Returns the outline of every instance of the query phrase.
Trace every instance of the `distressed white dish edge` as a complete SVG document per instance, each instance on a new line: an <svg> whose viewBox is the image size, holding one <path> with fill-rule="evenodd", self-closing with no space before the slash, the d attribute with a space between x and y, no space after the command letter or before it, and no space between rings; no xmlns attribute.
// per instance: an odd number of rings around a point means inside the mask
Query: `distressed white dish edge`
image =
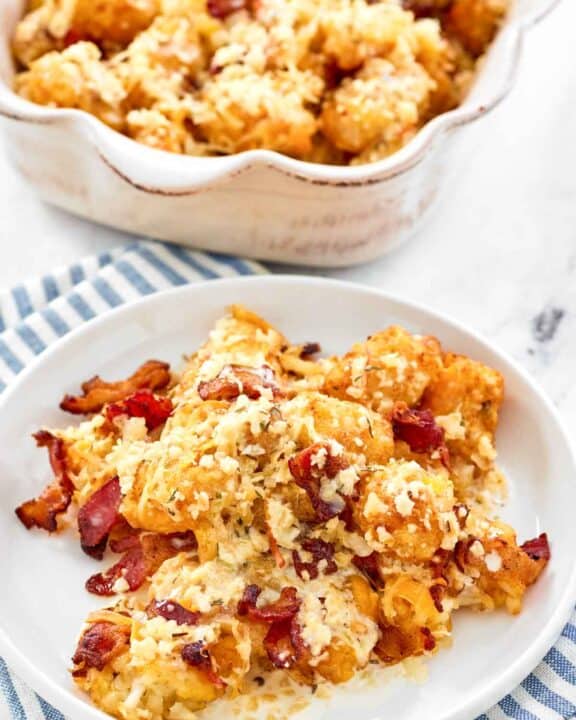
<svg viewBox="0 0 576 720"><path fill-rule="evenodd" d="M328 351L343 350L352 341L390 322L400 322L415 330L436 334L446 346L494 365L504 372L509 388L498 443L504 468L511 476L514 491L522 474L522 493L512 499L509 516L524 539L547 529L552 537L553 561L540 581L528 594L525 612L513 619L502 614L466 617L456 623L455 646L430 660L430 681L421 687L384 688L380 698L370 693L364 698L339 690L339 705L353 698L358 719L396 710L395 720L414 720L425 706L427 720L470 720L515 687L534 667L557 638L572 609L576 595L576 561L572 552L576 531L570 519L576 498L574 457L556 411L524 371L474 333L447 318L414 304L377 291L337 281L313 278L272 276L217 281L168 291L112 311L67 336L35 360L0 399L0 478L0 542L11 549L0 561L0 570L7 587L0 596L0 652L17 673L45 698L71 717L101 719L107 716L85 702L72 686L65 669L80 621L88 608L102 604L83 593L82 582L95 567L69 536L48 538L23 530L11 510L21 500L36 493L46 475L45 460L26 435L42 423L55 423L66 418L55 407L59 396L96 371L117 377L151 355L176 360L181 352L192 349L227 304L237 300L255 308L297 340L320 340ZM36 607L52 621L49 629L60 642L58 655L44 645L42 615L38 622L32 612ZM307 717L326 717L326 710L315 706ZM448 703L445 709L434 709L433 702ZM362 701L376 704L363 712ZM345 718L332 709L330 719ZM468 679L462 689L463 665ZM540 476L548 485L538 489ZM492 649L489 637L498 638Z"/></svg>

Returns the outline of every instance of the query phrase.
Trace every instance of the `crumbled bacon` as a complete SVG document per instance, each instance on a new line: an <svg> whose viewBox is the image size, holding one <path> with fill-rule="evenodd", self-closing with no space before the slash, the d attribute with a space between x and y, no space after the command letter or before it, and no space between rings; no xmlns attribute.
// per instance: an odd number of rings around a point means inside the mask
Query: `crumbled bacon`
<svg viewBox="0 0 576 720"><path fill-rule="evenodd" d="M119 561L103 572L95 574L88 579L85 584L86 589L91 593L102 596L109 596L115 594L114 585L120 578L124 578L128 586L128 589L132 591L138 589L143 583L147 576L147 569L143 551L140 546L127 551Z"/></svg>
<svg viewBox="0 0 576 720"><path fill-rule="evenodd" d="M83 395L79 396L66 395L60 404L61 409L74 414L89 414L101 411L104 405L119 402L141 389L157 390L165 387L170 381L170 372L168 364L160 361L150 360L143 364L126 380L114 382L105 382L98 375L81 384Z"/></svg>
<svg viewBox="0 0 576 720"><path fill-rule="evenodd" d="M443 463L447 466L449 462L448 450L445 443L444 430L436 422L430 410L422 410L412 409L402 402L398 402L393 409L391 419L395 439L405 441L412 451L418 453L424 453L437 450Z"/></svg>
<svg viewBox="0 0 576 720"><path fill-rule="evenodd" d="M95 668L102 671L108 663L121 654L128 648L130 635L130 626L101 621L93 624L85 630L80 639L75 653L72 660L76 667L73 672L75 677L84 676L89 668Z"/></svg>
<svg viewBox="0 0 576 720"><path fill-rule="evenodd" d="M154 601L148 606L147 610L149 617L160 616L167 620L173 620L179 625L197 625L201 617L201 613L193 612L188 610L178 603L172 600L164 600L160 601Z"/></svg>
<svg viewBox="0 0 576 720"><path fill-rule="evenodd" d="M112 552L120 554L140 545L140 531L131 527L121 516L110 532L109 541L109 547Z"/></svg>
<svg viewBox="0 0 576 720"><path fill-rule="evenodd" d="M458 569L462 572L466 572L466 567L470 560L470 556L469 552L471 545L475 542L476 538L470 538L467 540L458 541L454 549L453 554L454 561Z"/></svg>
<svg viewBox="0 0 576 720"><path fill-rule="evenodd" d="M78 512L78 525L80 536L81 546L85 553L97 559L102 559L110 531L118 519L118 512L121 500L121 493L119 480L116 476L94 493Z"/></svg>
<svg viewBox="0 0 576 720"><path fill-rule="evenodd" d="M370 555L363 557L357 556L359 555L354 556L353 561L354 565L363 573L373 586L373 587L377 589L382 587L382 580L379 569L378 554L373 551Z"/></svg>
<svg viewBox="0 0 576 720"><path fill-rule="evenodd" d="M442 601L444 597L446 590L445 586L440 584L436 584L429 587L429 592L431 596L434 603L436 609L439 613L443 613L443 606Z"/></svg>
<svg viewBox="0 0 576 720"><path fill-rule="evenodd" d="M250 5L249 0L207 0L207 8L208 12L211 16L221 20L226 18L230 15L241 10L250 10Z"/></svg>
<svg viewBox="0 0 576 720"><path fill-rule="evenodd" d="M295 549L292 553L293 562L297 575L301 578L316 579L320 572L320 562L323 561L323 573L326 575L337 572L337 566L334 560L334 548L333 544L322 540L309 538L303 541L302 545L302 549L312 555L312 560L308 562L302 561L299 553Z"/></svg>
<svg viewBox="0 0 576 720"><path fill-rule="evenodd" d="M124 578L130 591L136 590L143 584L147 577L154 573L165 560L183 550L195 548L195 541L192 534L184 534L162 535L149 533L140 535L138 544L128 550L119 561L102 573L98 573L89 578L86 583L86 589L91 593L103 596L109 596L115 594L114 585L119 578Z"/></svg>
<svg viewBox="0 0 576 720"><path fill-rule="evenodd" d="M256 602L262 590L256 585L248 585L245 589L241 600L238 605L238 614L241 616L247 615L251 620L268 623L274 623L289 620L296 615L300 607L301 601L297 596L297 590L293 587L286 587L281 590L280 597L274 602L258 608Z"/></svg>
<svg viewBox="0 0 576 720"><path fill-rule="evenodd" d="M204 672L209 680L217 687L224 689L226 684L217 674L213 667L212 660L208 650L202 641L197 641L183 646L181 650L181 657L186 663Z"/></svg>
<svg viewBox="0 0 576 720"><path fill-rule="evenodd" d="M123 416L144 418L147 429L151 431L163 424L171 414L173 410L173 406L170 398L156 396L150 390L144 389L134 393L120 402L111 404L106 407L106 417L111 423L118 417Z"/></svg>
<svg viewBox="0 0 576 720"><path fill-rule="evenodd" d="M289 469L297 485L305 490L315 511L317 522L324 522L340 514L345 509L345 503L343 499L339 502L327 502L321 498L321 487L322 479L332 479L342 470L348 467L349 463L343 455L335 455L331 444L326 442L320 442L312 445L290 458L289 463Z"/></svg>
<svg viewBox="0 0 576 720"><path fill-rule="evenodd" d="M260 398L263 389L270 389L274 398L283 398L283 393L277 383L274 371L268 366L264 365L259 368L251 368L238 365L226 365L214 379L200 382L198 386L198 394L202 400L216 400L221 401L226 400L230 401L236 399L240 394L244 394L253 400Z"/></svg>
<svg viewBox="0 0 576 720"><path fill-rule="evenodd" d="M550 560L551 554L547 534L542 532L538 537L527 541L521 545L521 549L533 560L543 560L547 561Z"/></svg>
<svg viewBox="0 0 576 720"><path fill-rule="evenodd" d="M273 666L280 669L287 669L293 666L299 658L300 654L292 639L292 620L286 620L281 622L276 622L271 625L264 639L263 644L269 659Z"/></svg>
<svg viewBox="0 0 576 720"><path fill-rule="evenodd" d="M53 482L47 486L39 497L28 501L19 506L15 511L18 517L27 528L37 527L52 532L57 531L57 517L68 509L74 491L74 487L67 473L65 444L63 440L44 430L33 434L38 447L48 447L50 464L55 477Z"/></svg>
<svg viewBox="0 0 576 720"><path fill-rule="evenodd" d="M278 568L282 568L285 566L286 562L280 551L278 543L268 522L265 523L267 537L269 542L270 548L271 553L273 557Z"/></svg>
<svg viewBox="0 0 576 720"><path fill-rule="evenodd" d="M246 616L253 621L270 623L269 629L264 639L264 646L271 663L278 668L289 668L300 658L304 650L304 645L296 619L301 602L294 587L287 587L282 589L280 596L275 602L258 608L256 604L262 590L256 585L252 584L247 586L238 605L238 616Z"/></svg>
<svg viewBox="0 0 576 720"><path fill-rule="evenodd" d="M321 352L321 347L319 343L315 342L309 342L302 345L300 352L300 356L302 359L306 359L310 356Z"/></svg>

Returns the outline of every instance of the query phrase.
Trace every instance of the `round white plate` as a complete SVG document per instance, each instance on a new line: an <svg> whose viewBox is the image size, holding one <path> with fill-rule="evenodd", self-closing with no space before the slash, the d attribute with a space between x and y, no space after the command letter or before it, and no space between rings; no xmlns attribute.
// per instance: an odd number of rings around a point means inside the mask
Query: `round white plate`
<svg viewBox="0 0 576 720"><path fill-rule="evenodd" d="M43 533L26 531L14 515L13 508L38 492L50 476L45 453L35 448L30 434L41 426L70 424L71 417L57 410L62 393L76 390L80 382L95 373L121 379L147 358L166 359L178 367L182 356L203 342L212 325L230 303L241 302L260 313L294 341L319 341L326 352L341 352L363 337L394 322L411 330L437 336L446 348L469 355L499 369L506 378L506 396L497 440L500 462L510 481L512 495L503 516L516 527L521 541L548 531L553 557L541 580L528 592L523 613L514 618L503 613L484 614L456 613L453 648L443 650L428 662L429 679L421 685L401 678L373 688L340 687L330 701L316 699L301 717L333 720L393 718L399 720L471 720L513 689L539 662L560 633L576 598L575 461L554 409L526 375L516 365L470 331L426 309L367 288L316 278L270 276L216 281L162 293L118 309L81 327L41 355L0 400L0 652L20 677L73 720L107 718L76 691L67 670L80 626L88 611L103 604L85 592L83 583L98 565L83 554L71 533L50 537Z"/></svg>

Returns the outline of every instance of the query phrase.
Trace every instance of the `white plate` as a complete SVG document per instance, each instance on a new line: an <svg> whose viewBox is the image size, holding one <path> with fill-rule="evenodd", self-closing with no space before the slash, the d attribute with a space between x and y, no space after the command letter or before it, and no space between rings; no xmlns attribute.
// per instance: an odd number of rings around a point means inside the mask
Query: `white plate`
<svg viewBox="0 0 576 720"><path fill-rule="evenodd" d="M159 294L114 311L85 325L39 357L0 400L0 625L0 652L14 669L35 690L74 720L107 718L76 691L66 670L79 628L88 611L102 604L84 591L83 583L96 564L82 553L71 535L55 537L24 530L13 513L14 506L37 493L50 476L44 453L36 449L29 435L41 425L62 425L71 419L56 408L63 392L76 390L80 381L97 372L112 378L124 377L143 360L153 357L179 364L182 354L198 346L228 303L241 302L261 313L295 341L319 341L327 352L344 351L356 340L391 323L400 323L411 330L435 335L449 348L488 363L504 373L507 390L497 442L501 463L511 483L511 498L504 515L518 530L520 539L532 538L545 529L551 538L552 561L537 585L528 592L524 612L515 619L503 613L486 614L456 613L454 645L429 661L429 679L423 685L400 679L373 689L340 688L330 703L317 699L301 717L368 720L384 717L399 720L471 720L515 687L536 665L558 636L576 599L576 574L574 508L576 504L575 465L569 443L549 402L516 365L471 332L431 311L373 290L323 279L278 276L216 281Z"/></svg>

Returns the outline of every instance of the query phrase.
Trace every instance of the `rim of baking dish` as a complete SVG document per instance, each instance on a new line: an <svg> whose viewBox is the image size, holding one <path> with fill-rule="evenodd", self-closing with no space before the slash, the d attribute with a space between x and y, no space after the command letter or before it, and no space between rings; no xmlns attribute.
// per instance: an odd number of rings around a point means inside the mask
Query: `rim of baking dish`
<svg viewBox="0 0 576 720"><path fill-rule="evenodd" d="M519 11L517 0L511 16L493 43L501 47L508 62L492 64L493 78L488 88L475 92L475 86L468 98L458 107L435 117L422 127L404 147L387 157L372 163L354 166L331 165L299 160L272 150L260 149L219 157L199 157L176 154L146 146L110 128L94 116L82 110L41 106L21 98L0 78L0 116L14 121L47 126L68 124L72 130L80 133L93 147L102 160L114 173L133 186L146 192L169 195L187 194L210 185L217 185L255 168L270 168L292 178L316 185L345 187L375 184L404 173L420 163L449 130L472 123L494 109L508 94L513 87L519 66L526 31L559 5L562 0L527 0L528 12ZM481 68L476 84L480 84L484 72ZM486 57L488 64L495 48Z"/></svg>

